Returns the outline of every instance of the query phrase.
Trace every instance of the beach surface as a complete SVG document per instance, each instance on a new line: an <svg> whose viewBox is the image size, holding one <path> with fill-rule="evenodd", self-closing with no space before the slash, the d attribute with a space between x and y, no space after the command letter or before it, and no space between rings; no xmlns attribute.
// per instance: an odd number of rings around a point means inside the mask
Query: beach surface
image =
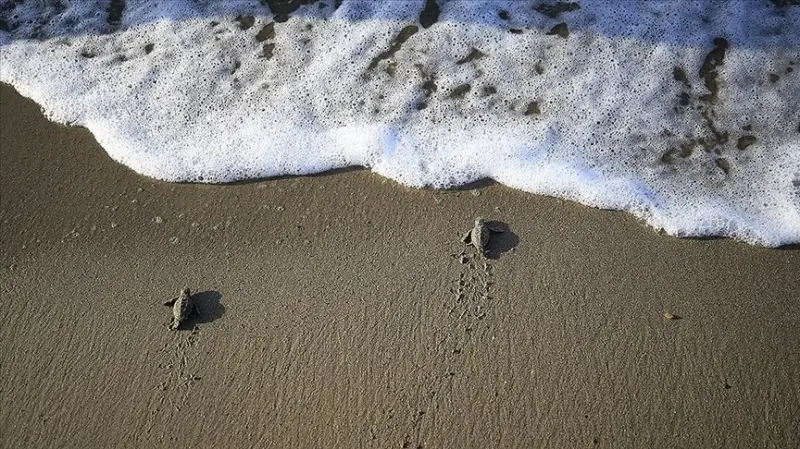
<svg viewBox="0 0 800 449"><path fill-rule="evenodd" d="M579 448L661 448L800 447L800 252L797 248L765 249L725 239L691 240L662 235L628 215L521 192L491 183L457 191L412 190L365 170L228 185L171 184L144 178L110 159L88 131L50 123L35 104L4 84L0 89L0 447L142 447ZM493 236L490 258L482 259L458 240L478 215L505 223L510 231ZM203 314L173 333L167 327L171 309L161 305L186 285L195 292Z"/></svg>

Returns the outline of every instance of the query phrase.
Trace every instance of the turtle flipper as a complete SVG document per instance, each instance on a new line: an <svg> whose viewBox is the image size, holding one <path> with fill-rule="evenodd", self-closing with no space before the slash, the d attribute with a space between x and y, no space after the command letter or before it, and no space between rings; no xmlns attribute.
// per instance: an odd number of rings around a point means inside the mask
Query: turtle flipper
<svg viewBox="0 0 800 449"><path fill-rule="evenodd" d="M462 242L468 245L472 243L472 231L471 229L467 231L466 232L461 239Z"/></svg>
<svg viewBox="0 0 800 449"><path fill-rule="evenodd" d="M176 302L178 298L176 297L169 300L164 303L164 306L173 306L175 302Z"/></svg>
<svg viewBox="0 0 800 449"><path fill-rule="evenodd" d="M491 222L486 222L486 227L491 231L497 233L502 233L507 231L508 230L508 226L503 223L495 221L489 221Z"/></svg>

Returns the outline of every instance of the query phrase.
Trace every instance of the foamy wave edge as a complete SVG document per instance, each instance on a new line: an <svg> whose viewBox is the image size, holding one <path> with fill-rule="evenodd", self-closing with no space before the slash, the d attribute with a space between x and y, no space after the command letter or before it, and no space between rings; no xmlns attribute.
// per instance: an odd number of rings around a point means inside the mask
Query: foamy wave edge
<svg viewBox="0 0 800 449"><path fill-rule="evenodd" d="M627 211L657 229L678 236L726 236L757 245L775 247L800 242L800 145L791 128L798 109L780 96L798 98L798 82L785 71L798 57L796 48L737 48L735 32L726 36L732 43L718 76L733 85L757 69L766 76L782 67L787 82L775 92L722 91L712 113L734 135L733 124L750 128L738 135L764 134L749 148L733 151L733 141L718 153L697 150L686 156L669 150L709 134L703 121L670 114L683 91L694 101L708 93L697 70L714 48L631 42L586 31L573 32L565 43L540 31L527 42L564 46L537 60L548 66L537 83L520 76L524 68L509 63L525 43L508 50L510 33L482 23L441 22L436 25L467 43L459 48L436 47L437 36L402 43L410 54L379 60L367 80L363 68L394 43L408 22L382 20L355 22L315 17L293 19L271 38L274 48L288 50L270 59L287 67L269 68L254 55L264 51L264 43L252 37L273 22L271 16L257 17L251 30L241 30L235 17L217 16L211 18L149 22L109 35L56 38L41 42L17 40L0 48L0 79L41 104L47 116L56 122L87 127L113 159L146 176L167 181L223 182L283 175L305 175L348 166L361 166L411 187L451 188L487 177L520 190L572 200L595 207ZM175 58L191 39L207 36L210 22L229 25L221 39L200 47L197 60ZM616 61L629 76L635 66L645 73L637 85L596 65ZM593 52L613 49L641 65L627 64L619 57L596 62L580 47L588 42ZM296 39L310 23L322 44L304 59L305 46ZM576 67L589 67L600 79L553 80ZM687 83L676 82L655 69L665 64L686 68ZM538 112L529 114L533 99L545 97L543 85L560 100L536 100ZM560 68L552 56L573 53L573 64ZM477 62L457 63L479 47L482 55ZM206 73L209 80L180 85L197 73ZM435 71L436 90L428 93L424 85ZM167 101L155 100L171 89L179 92ZM739 102L757 105L747 110L725 105ZM435 53L417 67L422 49ZM680 131L661 136L663 124ZM471 86L460 98L452 96L463 85ZM214 99L198 95L216 90ZM660 147L653 151L638 149L644 145ZM349 36L348 41L335 42L336 36ZM647 132L635 134L632 124Z"/></svg>

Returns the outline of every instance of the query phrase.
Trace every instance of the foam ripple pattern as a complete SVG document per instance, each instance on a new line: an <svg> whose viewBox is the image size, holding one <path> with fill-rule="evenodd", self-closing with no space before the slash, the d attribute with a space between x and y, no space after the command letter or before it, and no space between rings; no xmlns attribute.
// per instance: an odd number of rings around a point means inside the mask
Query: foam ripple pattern
<svg viewBox="0 0 800 449"><path fill-rule="evenodd" d="M308 174L349 166L362 166L411 187L451 188L487 177L517 189L568 199L596 207L629 211L655 228L677 236L729 236L755 245L778 246L800 242L800 8L794 0L664 1L603 0L574 2L429 0L278 0L223 2L187 0L0 2L0 79L40 104L50 120L88 128L113 159L144 175L166 181L220 183L282 175Z"/></svg>

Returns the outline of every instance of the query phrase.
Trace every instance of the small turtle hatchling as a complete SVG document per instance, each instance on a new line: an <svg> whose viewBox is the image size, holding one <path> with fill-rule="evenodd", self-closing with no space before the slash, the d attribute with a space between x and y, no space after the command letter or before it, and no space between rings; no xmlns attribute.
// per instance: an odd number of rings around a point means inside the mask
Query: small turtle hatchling
<svg viewBox="0 0 800 449"><path fill-rule="evenodd" d="M172 330L177 330L181 324L193 315L199 315L200 311L197 305L194 301L188 287L184 287L181 291L179 296L164 303L165 306L172 306L173 317L171 317L169 327Z"/></svg>
<svg viewBox="0 0 800 449"><path fill-rule="evenodd" d="M485 251L490 239L490 232L505 232L504 228L495 223L485 221L484 219L479 217L475 221L474 227L465 233L462 238L462 242L473 245L477 249L479 253L485 256Z"/></svg>

